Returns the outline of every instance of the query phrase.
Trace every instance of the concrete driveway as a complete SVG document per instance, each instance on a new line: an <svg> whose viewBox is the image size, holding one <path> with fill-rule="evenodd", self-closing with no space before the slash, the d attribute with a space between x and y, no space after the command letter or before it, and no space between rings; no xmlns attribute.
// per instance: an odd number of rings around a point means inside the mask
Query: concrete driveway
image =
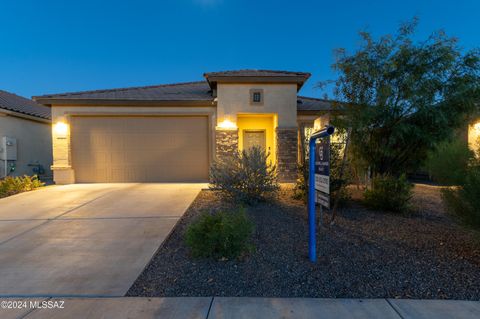
<svg viewBox="0 0 480 319"><path fill-rule="evenodd" d="M165 238L205 184L74 184L76 185L51 186L35 191L0 199L0 296L123 296L146 265Z"/></svg>

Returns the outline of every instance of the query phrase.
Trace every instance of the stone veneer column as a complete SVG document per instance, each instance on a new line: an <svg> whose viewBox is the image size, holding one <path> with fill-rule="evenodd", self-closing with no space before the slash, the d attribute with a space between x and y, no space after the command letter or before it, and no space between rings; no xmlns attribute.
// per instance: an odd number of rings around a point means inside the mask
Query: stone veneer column
<svg viewBox="0 0 480 319"><path fill-rule="evenodd" d="M55 127L56 122L52 124L52 136L53 158L53 164L51 167L54 177L54 182L59 185L75 183L75 179L74 172L71 165L71 147L70 124L66 119L62 118L61 117L61 121L68 125L66 134L60 135L56 132Z"/></svg>
<svg viewBox="0 0 480 319"><path fill-rule="evenodd" d="M298 128L276 128L276 146L277 168L278 178L280 182L293 182L297 179L298 159L297 161L298 149Z"/></svg>
<svg viewBox="0 0 480 319"><path fill-rule="evenodd" d="M231 155L234 152L238 151L238 129L220 129L216 128L216 140L215 142L216 146L215 150L216 159L221 160L221 159Z"/></svg>

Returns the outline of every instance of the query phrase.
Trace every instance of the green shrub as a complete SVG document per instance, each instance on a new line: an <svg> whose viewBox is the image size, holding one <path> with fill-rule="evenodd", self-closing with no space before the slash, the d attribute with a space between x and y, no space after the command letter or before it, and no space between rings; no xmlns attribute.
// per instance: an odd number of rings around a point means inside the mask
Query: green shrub
<svg viewBox="0 0 480 319"><path fill-rule="evenodd" d="M351 194L347 187L350 183L352 178L351 165L348 160L347 160L343 169L343 175L342 172L343 158L345 147L345 140L341 143L331 143L330 166L330 184L331 202L332 208L334 202L338 199L338 203L339 207L343 207L347 205L351 198ZM347 138L343 135L343 139Z"/></svg>
<svg viewBox="0 0 480 319"><path fill-rule="evenodd" d="M338 166L336 167L333 165L338 165L338 163L334 164L331 161L330 180L330 195L331 209L338 197L339 202L338 207L345 207L351 199L351 195L349 189L345 186L347 186L350 180L349 170L348 163L346 166L343 178L340 178L340 170ZM301 200L306 203L308 200L308 185L305 181L304 169L302 165L299 166L299 171L297 175L297 179L294 186L292 198L297 200ZM308 174L308 168L306 173Z"/></svg>
<svg viewBox="0 0 480 319"><path fill-rule="evenodd" d="M237 212L232 212L204 213L188 227L185 238L187 246L191 249L192 255L196 257L207 257L219 259L222 258L235 258L251 250L250 238L253 231L253 225L243 209Z"/></svg>
<svg viewBox="0 0 480 319"><path fill-rule="evenodd" d="M332 206L338 196L339 200L339 206L341 207L346 205L351 198L350 193L346 186L350 183L352 174L350 164L347 160L342 174L343 157L345 146L345 141L330 144L330 186L331 200ZM298 166L297 179L293 191L293 198L299 200L308 201L308 184L306 178L308 182L309 167L309 152L307 149L305 157L305 163Z"/></svg>
<svg viewBox="0 0 480 319"><path fill-rule="evenodd" d="M467 171L463 182L460 187L448 188L442 190L442 197L448 212L455 216L464 224L474 229L480 230L480 166L474 166Z"/></svg>
<svg viewBox="0 0 480 319"><path fill-rule="evenodd" d="M292 194L293 199L300 200L307 202L308 198L308 185L305 179L305 175L308 174L308 169L305 168L305 165L300 164L298 167L297 177L293 190L293 196Z"/></svg>
<svg viewBox="0 0 480 319"><path fill-rule="evenodd" d="M435 151L430 153L426 163L426 167L430 174L436 182L448 185L461 185L466 174L466 172L470 163L474 157L474 152L469 149L466 143L459 139L456 139L452 141L447 141L438 145Z"/></svg>
<svg viewBox="0 0 480 319"><path fill-rule="evenodd" d="M253 147L246 151L233 153L220 161L216 161L212 166L210 174L211 188L221 191L225 195L236 201L241 201L248 204L253 204L259 201L263 201L275 195L279 189L276 172L276 167L267 160L269 156L264 150L258 147Z"/></svg>
<svg viewBox="0 0 480 319"><path fill-rule="evenodd" d="M32 190L41 187L45 184L39 180L37 176L28 176L26 175L22 177L14 177L8 176L0 181L0 198L10 196L19 193Z"/></svg>
<svg viewBox="0 0 480 319"><path fill-rule="evenodd" d="M405 175L398 178L390 176L379 176L373 179L372 184L372 188L365 191L364 197L364 201L367 206L372 209L403 213L408 211L410 207L409 202L412 196L412 191L413 185L406 179Z"/></svg>

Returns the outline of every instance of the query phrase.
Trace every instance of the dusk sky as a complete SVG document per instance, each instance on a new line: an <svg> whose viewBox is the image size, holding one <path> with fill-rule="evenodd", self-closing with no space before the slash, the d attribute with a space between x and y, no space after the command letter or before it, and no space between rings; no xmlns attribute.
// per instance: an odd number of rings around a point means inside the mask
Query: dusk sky
<svg viewBox="0 0 480 319"><path fill-rule="evenodd" d="M422 40L435 30L444 29L448 35L458 37L463 48L468 49L480 46L480 1L471 0L361 1L279 1L217 0L119 1L88 0L76 1L0 0L0 89L28 97L49 93L149 85L202 80L204 72L247 68L301 71L312 72L312 77L301 91L302 95L321 97L324 93L315 87L318 81L336 78L331 69L334 49L342 47L352 52L359 45L358 30L369 30L376 36L395 32L399 24L416 16L421 20L416 37Z"/></svg>

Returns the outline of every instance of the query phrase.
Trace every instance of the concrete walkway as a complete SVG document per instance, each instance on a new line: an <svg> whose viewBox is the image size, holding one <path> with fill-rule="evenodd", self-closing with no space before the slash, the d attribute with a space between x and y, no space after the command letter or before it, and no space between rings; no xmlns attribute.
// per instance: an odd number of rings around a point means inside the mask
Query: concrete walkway
<svg viewBox="0 0 480 319"><path fill-rule="evenodd" d="M152 256L205 184L133 184L81 184L58 186L53 186L0 199L0 296L18 296L33 297L37 296L108 297L123 296L150 260Z"/></svg>
<svg viewBox="0 0 480 319"><path fill-rule="evenodd" d="M123 298L51 299L22 299L26 303L27 309L0 309L0 318L5 319L17 318L36 319L82 318L99 319L113 318L117 319L130 318L143 318L181 319L188 318L201 319L226 318L233 319L272 318L309 318L322 319L326 318L393 319L403 318L422 319L437 319L450 318L467 319L480 318L480 302L468 301L436 300L348 299L272 298L204 297L152 298ZM30 307L30 302L35 303L36 300L39 304L63 307L55 309L36 309ZM3 307L5 301L15 301L20 299L0 299Z"/></svg>

